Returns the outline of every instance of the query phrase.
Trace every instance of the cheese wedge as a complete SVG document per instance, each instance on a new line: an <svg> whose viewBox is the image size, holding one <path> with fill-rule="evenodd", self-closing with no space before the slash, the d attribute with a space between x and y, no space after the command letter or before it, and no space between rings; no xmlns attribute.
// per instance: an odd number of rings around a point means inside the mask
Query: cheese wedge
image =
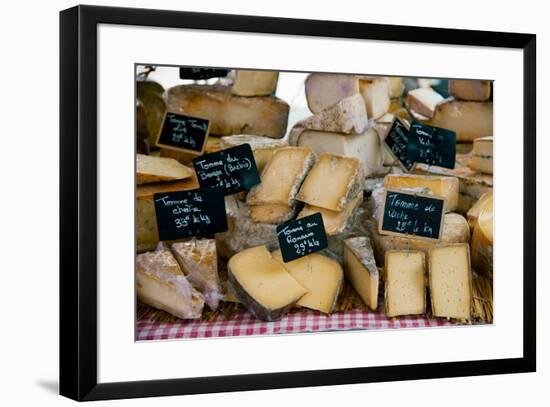
<svg viewBox="0 0 550 407"><path fill-rule="evenodd" d="M448 82L449 94L458 99L483 102L489 100L491 95L491 82L486 80L449 80Z"/></svg>
<svg viewBox="0 0 550 407"><path fill-rule="evenodd" d="M279 319L287 312L306 294L307 290L294 279L278 261L273 258L265 246L259 246L241 251L232 257L227 264L228 270L228 280L239 301L244 304L251 313L261 320L272 321Z"/></svg>
<svg viewBox="0 0 550 407"><path fill-rule="evenodd" d="M408 106L410 110L431 119L433 117L437 104L443 101L444 99L440 94L435 91L431 88L419 88L412 90L408 92L406 101Z"/></svg>
<svg viewBox="0 0 550 407"><path fill-rule="evenodd" d="M420 251L391 251L386 253L385 270L385 296L386 316L391 317L406 315L416 315L425 313L426 307L425 268L425 254Z"/></svg>
<svg viewBox="0 0 550 407"><path fill-rule="evenodd" d="M493 198L493 192L492 190L483 194L475 204L468 210L467 215L467 219L471 230L473 231L481 210L484 206L486 201Z"/></svg>
<svg viewBox="0 0 550 407"><path fill-rule="evenodd" d="M480 208L475 225L473 230L471 242L471 254L472 266L476 272L487 276L492 277L493 273L493 199L491 195L483 204Z"/></svg>
<svg viewBox="0 0 550 407"><path fill-rule="evenodd" d="M344 245L343 260L345 277L369 308L374 311L378 306L378 295L380 282L379 271L376 265L373 252L369 238L365 237L355 237L344 240Z"/></svg>
<svg viewBox="0 0 550 407"><path fill-rule="evenodd" d="M459 183L458 179L454 177L434 176L428 176L409 174L395 175L391 174L385 177L384 186L387 188L399 189L406 188L416 188L414 187L428 188L431 190L433 195L445 198L445 208L446 212L452 212L457 208L459 196Z"/></svg>
<svg viewBox="0 0 550 407"><path fill-rule="evenodd" d="M331 132L336 132L348 134L361 134L367 129L368 123L368 119L364 101L360 94L358 94L341 100L335 104L307 118L300 122L303 127L311 130L315 130Z"/></svg>
<svg viewBox="0 0 550 407"><path fill-rule="evenodd" d="M286 263L283 261L281 251L277 250L272 253L273 258L279 262L297 282L308 291L296 304L298 306L320 311L326 314L330 314L334 309L340 291L343 283L343 271L341 266L335 261L325 256L315 253L300 258Z"/></svg>
<svg viewBox="0 0 550 407"><path fill-rule="evenodd" d="M145 155L140 154L136 154L136 181L138 185L162 181L168 181L179 180L191 177L193 175L193 171L189 168L170 158L164 158Z"/></svg>
<svg viewBox="0 0 550 407"><path fill-rule="evenodd" d="M281 138L285 135L289 111L289 105L284 101L273 96L245 97L233 95L230 87L219 85L181 85L166 90L167 109L170 111L209 119L211 123L210 134L221 136L240 134L250 134L274 138Z"/></svg>
<svg viewBox="0 0 550 407"><path fill-rule="evenodd" d="M472 297L472 293L470 263L470 253L468 244L455 244L436 247L430 250L429 255L429 283L432 312L433 316L469 320L470 316Z"/></svg>
<svg viewBox="0 0 550 407"><path fill-rule="evenodd" d="M386 77L388 84L389 90L389 94L390 98L397 98L401 97L405 89L404 79L401 77Z"/></svg>
<svg viewBox="0 0 550 407"><path fill-rule="evenodd" d="M253 187L247 195L247 203L251 205L257 205L272 204L293 206L296 195L306 175L315 162L315 157L313 153L309 148L297 147L284 147L275 151L271 159L264 169L261 175L261 183Z"/></svg>
<svg viewBox="0 0 550 407"><path fill-rule="evenodd" d="M279 72L275 71L265 71L243 70L236 70L233 84L231 90L233 94L241 96L265 96L273 94L276 89L278 80Z"/></svg>
<svg viewBox="0 0 550 407"><path fill-rule="evenodd" d="M448 101L438 104L431 122L433 126L445 128L456 132L456 138L457 142L472 142L475 138L493 136L493 106L492 102L478 102L458 101Z"/></svg>
<svg viewBox="0 0 550 407"><path fill-rule="evenodd" d="M311 112L315 113L319 113L344 99L359 93L359 81L357 77L352 75L335 74L313 73L308 76L305 82L305 93L308 106Z"/></svg>
<svg viewBox="0 0 550 407"><path fill-rule="evenodd" d="M250 218L255 222L269 224L273 224L277 225L285 222L293 218L296 214L296 208L287 205L273 204L267 204L263 205L256 205L250 207Z"/></svg>
<svg viewBox="0 0 550 407"><path fill-rule="evenodd" d="M225 136L221 138L220 145L220 149L224 149L238 146L244 144L249 144L252 150L258 172L261 173L277 148L288 146L288 142L283 139L274 139L266 137L251 135L233 135L231 136Z"/></svg>
<svg viewBox="0 0 550 407"><path fill-rule="evenodd" d="M196 319L201 317L204 304L204 299L200 292L194 289L182 272L176 260L168 248L160 244L156 251L143 253L136 256L136 286L137 298L141 302L162 310L182 319Z"/></svg>
<svg viewBox="0 0 550 407"><path fill-rule="evenodd" d="M473 148L471 158L468 164L469 167L480 172L488 174L493 174L493 137L482 137L474 140L473 144Z"/></svg>
<svg viewBox="0 0 550 407"><path fill-rule="evenodd" d="M217 309L220 301L224 297L218 273L216 247L216 243L214 239L192 239L188 241L172 243L171 249L184 274L192 285L203 294L206 303L212 311Z"/></svg>
<svg viewBox="0 0 550 407"><path fill-rule="evenodd" d="M318 158L316 163L308 174L301 187L297 195L296 199L307 204L335 211L341 211L347 206L349 201L357 195L358 191L362 191L364 180L364 175L359 160L355 158L323 153Z"/></svg>
<svg viewBox="0 0 550 407"><path fill-rule="evenodd" d="M390 87L387 78L383 77L361 77L359 83L361 96L363 97L369 119L376 119L384 115L388 111L390 104Z"/></svg>

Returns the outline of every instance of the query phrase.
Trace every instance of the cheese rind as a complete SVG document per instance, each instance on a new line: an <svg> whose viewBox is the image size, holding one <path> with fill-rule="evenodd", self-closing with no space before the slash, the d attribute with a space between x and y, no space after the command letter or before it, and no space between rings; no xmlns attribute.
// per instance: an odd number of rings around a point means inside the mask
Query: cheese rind
<svg viewBox="0 0 550 407"><path fill-rule="evenodd" d="M386 253L385 270L385 296L386 316L391 317L406 315L416 315L425 313L426 307L425 266L425 256L424 252L418 251L390 251Z"/></svg>
<svg viewBox="0 0 550 407"><path fill-rule="evenodd" d="M139 154L136 154L136 181L138 185L163 181L168 181L179 180L191 177L193 175L193 171L189 168L170 158L157 157Z"/></svg>
<svg viewBox="0 0 550 407"><path fill-rule="evenodd" d="M307 118L300 122L303 127L309 129L314 130L343 133L348 134L361 134L367 129L368 123L368 119L364 101L360 95L355 95L341 100L335 104Z"/></svg>
<svg viewBox="0 0 550 407"><path fill-rule="evenodd" d="M273 204L267 204L263 205L255 205L250 207L250 218L255 222L269 224L274 224L276 225L287 221L293 218L296 213L296 208L287 205Z"/></svg>
<svg viewBox="0 0 550 407"><path fill-rule="evenodd" d="M469 209L467 213L467 217L468 223L472 231L474 228L476 223L479 216L481 210L484 206L487 200L492 199L493 192L492 190L483 194L475 204Z"/></svg>
<svg viewBox="0 0 550 407"><path fill-rule="evenodd" d="M376 265L373 251L368 237L353 237L345 240L344 245L343 260L345 276L346 278L368 307L373 311L377 309L378 305L378 295L380 282L379 271Z"/></svg>
<svg viewBox="0 0 550 407"><path fill-rule="evenodd" d="M376 119L384 115L388 110L391 102L390 99L390 90L387 78L383 77L361 77L359 82L360 92L366 106L367 114L370 119Z"/></svg>
<svg viewBox="0 0 550 407"><path fill-rule="evenodd" d="M171 249L184 274L192 285L203 294L205 301L211 310L217 310L219 303L224 297L218 273L217 261L216 244L215 239L196 239L194 238L188 241L172 243Z"/></svg>
<svg viewBox="0 0 550 407"><path fill-rule="evenodd" d="M468 162L468 166L473 169L483 173L489 174L493 174L493 137L482 137L474 140L473 145L470 161Z"/></svg>
<svg viewBox="0 0 550 407"><path fill-rule="evenodd" d="M357 77L351 75L333 74L313 73L308 76L305 82L305 91L307 103L310 110L314 113L319 113L344 99L359 93L359 81Z"/></svg>
<svg viewBox="0 0 550 407"><path fill-rule="evenodd" d="M468 244L455 244L450 245L435 247L429 251L429 282L432 310L432 314L437 317L441 317L470 320L472 294L470 262L470 252Z"/></svg>
<svg viewBox="0 0 550 407"><path fill-rule="evenodd" d="M273 258L279 262L297 282L308 291L295 305L323 312L328 315L333 311L341 289L344 277L342 267L335 261L325 256L315 253L307 255L295 260L286 263L283 261L281 251L277 250L272 253Z"/></svg>
<svg viewBox="0 0 550 407"><path fill-rule="evenodd" d="M435 91L431 88L419 88L412 90L408 92L406 101L409 109L415 112L428 118L433 118L433 117L437 104L443 101L444 99L440 94Z"/></svg>
<svg viewBox="0 0 550 407"><path fill-rule="evenodd" d="M438 104L431 122L433 126L445 128L456 132L456 142L472 142L475 138L493 136L493 106L492 102L475 102L451 100Z"/></svg>
<svg viewBox="0 0 550 407"><path fill-rule="evenodd" d="M401 77L386 77L388 84L389 90L389 94L390 98L400 98L403 93L405 89L404 79Z"/></svg>
<svg viewBox="0 0 550 407"><path fill-rule="evenodd" d="M296 195L306 175L315 162L315 157L313 153L309 148L297 147L284 147L275 151L271 159L264 169L261 175L261 183L253 187L247 195L247 203L250 205L258 205L273 204L293 206Z"/></svg>
<svg viewBox="0 0 550 407"><path fill-rule="evenodd" d="M297 217L298 219L317 213L321 213L326 234L330 236L336 235L343 232L354 219L355 218L354 214L363 201L363 194L361 190L355 198L351 199L343 210L339 212L306 204Z"/></svg>
<svg viewBox="0 0 550 407"><path fill-rule="evenodd" d="M289 111L289 105L284 101L273 96L245 97L233 95L229 87L218 85L180 85L167 90L166 95L168 110L178 113L205 118L211 121L210 133L219 136L224 136L238 134L250 134L274 138L281 138L285 135Z"/></svg>
<svg viewBox="0 0 550 407"><path fill-rule="evenodd" d="M288 142L283 139L274 139L266 137L251 135L234 135L228 136L221 137L220 144L220 149L225 149L238 146L245 144L249 144L252 149L258 172L261 173L277 148L285 147L288 146Z"/></svg>
<svg viewBox="0 0 550 407"><path fill-rule="evenodd" d="M491 277L493 276L493 198L491 195L483 204L480 208L472 234L471 245L471 256L472 266L476 272Z"/></svg>
<svg viewBox="0 0 550 407"><path fill-rule="evenodd" d="M264 245L244 250L231 257L228 263L228 280L237 297L247 308L251 313L261 320L272 321L279 319L306 294L307 290L294 279L279 262L275 260Z"/></svg>
<svg viewBox="0 0 550 407"><path fill-rule="evenodd" d="M231 90L233 94L241 96L265 96L270 95L275 92L278 80L279 72L275 71L265 71L243 70L235 70L235 76Z"/></svg>
<svg viewBox="0 0 550 407"><path fill-rule="evenodd" d="M182 272L176 260L168 248L161 245L154 251L136 255L136 288L137 298L141 302L162 310L182 319L196 319L201 317L204 304L204 300L202 294L193 288Z"/></svg>
<svg viewBox="0 0 550 407"><path fill-rule="evenodd" d="M473 101L479 101L481 102L489 100L491 95L491 82L486 80L448 80L449 94L458 99Z"/></svg>

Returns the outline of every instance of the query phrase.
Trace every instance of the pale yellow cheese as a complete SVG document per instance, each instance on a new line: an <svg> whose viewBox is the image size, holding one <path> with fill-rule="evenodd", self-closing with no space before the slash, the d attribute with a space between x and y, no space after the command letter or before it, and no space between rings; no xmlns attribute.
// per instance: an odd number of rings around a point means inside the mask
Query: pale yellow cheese
<svg viewBox="0 0 550 407"><path fill-rule="evenodd" d="M287 205L275 204L266 204L262 205L255 205L250 207L250 218L255 222L263 223L268 224L279 224L287 221L291 219L296 213L296 208Z"/></svg>
<svg viewBox="0 0 550 407"><path fill-rule="evenodd" d="M369 119L376 119L384 115L388 111L390 104L390 90L387 78L383 77L373 78L361 77L359 82L360 88L360 92L363 97Z"/></svg>
<svg viewBox="0 0 550 407"><path fill-rule="evenodd" d="M305 93L309 109L314 113L319 113L344 99L359 93L359 83L358 78L352 75L317 73L313 73L308 76L305 82Z"/></svg>
<svg viewBox="0 0 550 407"><path fill-rule="evenodd" d="M278 261L298 283L306 289L307 293L298 301L296 305L319 311L328 314L332 312L336 303L343 281L343 271L341 266L335 261L321 254L313 253L285 263L282 257L281 251L278 250L272 253L274 259Z"/></svg>
<svg viewBox="0 0 550 407"><path fill-rule="evenodd" d="M481 101L479 102L487 101L491 95L491 82L486 80L449 80L449 94L458 99L473 101Z"/></svg>
<svg viewBox="0 0 550 407"><path fill-rule="evenodd" d="M492 277L493 273L493 198L491 195L483 204L479 209L479 213L473 230L471 242L471 254L472 266L476 272Z"/></svg>
<svg viewBox="0 0 550 407"><path fill-rule="evenodd" d="M380 281L378 269L376 265L373 252L370 241L367 237L355 237L344 240L344 244L343 261L345 276L348 281L366 304L372 310L376 310L378 306L378 296Z"/></svg>
<svg viewBox="0 0 550 407"><path fill-rule="evenodd" d="M480 102L456 101L448 101L438 104L431 122L433 126L445 128L456 132L456 138L457 142L472 142L475 138L493 136L493 106L492 102Z"/></svg>
<svg viewBox="0 0 550 407"><path fill-rule="evenodd" d="M279 72L275 71L236 70L233 84L231 89L233 94L241 96L265 96L273 94L277 86Z"/></svg>
<svg viewBox="0 0 550 407"><path fill-rule="evenodd" d="M332 132L336 132L348 134L361 134L368 128L368 120L367 111L362 96L358 94L341 100L335 104L301 121L300 125L307 129Z"/></svg>
<svg viewBox="0 0 550 407"><path fill-rule="evenodd" d="M387 316L392 317L403 315L411 315L424 314L426 307L425 272L425 254L420 251L391 251L386 253L385 272L385 303Z"/></svg>
<svg viewBox="0 0 550 407"><path fill-rule="evenodd" d="M475 204L468 210L467 215L468 224L473 231L474 228L481 210L484 206L487 200L492 199L493 195L493 191L492 190L483 194Z"/></svg>
<svg viewBox="0 0 550 407"><path fill-rule="evenodd" d="M435 109L438 103L442 102L444 98L430 87L428 88L419 88L409 91L407 95L407 104L410 110L428 118L432 118L434 114Z"/></svg>
<svg viewBox="0 0 550 407"><path fill-rule="evenodd" d="M484 137L473 140L473 147L470 160L468 164L469 167L480 172L488 174L493 174L493 137Z"/></svg>
<svg viewBox="0 0 550 407"><path fill-rule="evenodd" d="M317 213L321 213L326 234L330 236L343 232L348 226L351 221L352 223L354 218L353 214L362 202L363 198L363 193L359 192L355 198L351 199L343 210L339 212L306 204L297 217L298 219Z"/></svg>
<svg viewBox="0 0 550 407"><path fill-rule="evenodd" d="M315 161L315 157L313 153L309 148L297 147L285 147L276 150L261 175L261 183L253 187L247 196L247 203L251 205L275 204L293 206L295 197L302 182Z"/></svg>
<svg viewBox="0 0 550 407"><path fill-rule="evenodd" d="M239 301L245 305L250 312L260 319L270 321L279 319L307 293L306 289L296 281L278 261L273 258L265 246L259 246L241 251L232 257L228 263L228 280Z"/></svg>
<svg viewBox="0 0 550 407"><path fill-rule="evenodd" d="M168 181L179 180L191 177L193 174L193 170L181 164L177 161L171 158L167 158L157 157L139 154L136 154L136 181L138 185L163 181Z"/></svg>
<svg viewBox="0 0 550 407"><path fill-rule="evenodd" d="M231 136L227 136L221 137L220 145L220 149L224 149L239 146L245 144L249 144L252 150L258 172L261 173L277 148L288 146L288 142L283 139L274 139L266 137L251 135L233 135Z"/></svg>
<svg viewBox="0 0 550 407"><path fill-rule="evenodd" d="M390 98L400 98L403 93L405 89L404 80L402 77L386 77L388 84L389 90L389 94Z"/></svg>
<svg viewBox="0 0 550 407"><path fill-rule="evenodd" d="M339 211L343 210L351 199L356 196L357 191L361 190L364 183L364 174L358 159L351 157L346 157L327 153L323 153L318 158L316 163L306 177L297 195L296 199L310 205L316 206L335 211Z"/></svg>

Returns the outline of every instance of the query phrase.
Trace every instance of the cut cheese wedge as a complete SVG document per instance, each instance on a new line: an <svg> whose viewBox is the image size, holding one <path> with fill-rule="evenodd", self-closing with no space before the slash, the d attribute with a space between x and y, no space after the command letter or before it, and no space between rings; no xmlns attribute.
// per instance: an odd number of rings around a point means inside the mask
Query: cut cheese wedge
<svg viewBox="0 0 550 407"><path fill-rule="evenodd" d="M309 75L305 82L305 92L308 106L312 113L319 113L337 103L341 100L359 93L359 81L357 77L352 75L315 73Z"/></svg>
<svg viewBox="0 0 550 407"><path fill-rule="evenodd" d="M470 263L470 253L468 244L456 244L444 246L435 247L429 251L429 282L432 310L432 314L437 317L442 317L458 319L470 319L472 293Z"/></svg>
<svg viewBox="0 0 550 407"><path fill-rule="evenodd" d="M472 266L476 272L492 277L493 273L493 199L491 195L483 204L480 208L475 225L473 230L471 242L471 254Z"/></svg>
<svg viewBox="0 0 550 407"><path fill-rule="evenodd" d="M241 251L232 257L228 263L228 280L239 301L244 304L251 313L261 320L270 321L279 319L307 293L306 289L296 281L278 261L274 259L265 246L259 246Z"/></svg>
<svg viewBox="0 0 550 407"><path fill-rule="evenodd" d="M453 100L446 101L437 105L431 124L434 126L448 129L456 132L456 142L471 142L476 138L493 136L493 106L492 102L475 102Z"/></svg>
<svg viewBox="0 0 550 407"><path fill-rule="evenodd" d="M390 99L390 90L387 78L383 77L361 77L359 85L361 95L363 98L369 119L377 119L387 113L391 102Z"/></svg>
<svg viewBox="0 0 550 407"><path fill-rule="evenodd" d="M250 207L250 217L254 222L270 224L279 224L287 221L294 217L296 213L296 208L287 205L273 204L266 204L264 205L256 205Z"/></svg>
<svg viewBox="0 0 550 407"><path fill-rule="evenodd" d="M335 306L343 281L343 271L341 266L335 261L325 256L314 253L289 262L284 263L280 249L272 253L273 258L279 262L297 282L306 289L307 293L298 301L296 305L319 311L328 314L332 312Z"/></svg>
<svg viewBox="0 0 550 407"><path fill-rule="evenodd" d="M279 72L275 71L265 71L243 70L236 70L233 84L231 89L233 94L241 96L265 96L273 94L277 86Z"/></svg>
<svg viewBox="0 0 550 407"><path fill-rule="evenodd" d="M173 158L166 158L137 154L136 157L136 180L138 185L163 181L169 181L185 179L191 177L193 174L193 170L181 164Z"/></svg>
<svg viewBox="0 0 550 407"><path fill-rule="evenodd" d="M435 91L431 88L419 88L409 91L407 95L407 104L410 110L428 118L432 118L434 114L437 104L443 101L444 99L440 94Z"/></svg>
<svg viewBox="0 0 550 407"><path fill-rule="evenodd" d="M302 121L300 123L305 129L352 134L361 134L367 129L368 123L368 118L365 104L361 95L359 94L346 98Z"/></svg>
<svg viewBox="0 0 550 407"><path fill-rule="evenodd" d="M413 315L424 314L426 307L425 272L425 253L418 251L391 251L386 253L385 272L385 303L387 316L392 317L404 315Z"/></svg>
<svg viewBox="0 0 550 407"><path fill-rule="evenodd" d="M376 265L373 252L369 238L365 237L355 237L344 240L343 262L346 279L360 296L367 306L372 310L376 310L378 306L378 297L380 281L379 275L379 271Z"/></svg>
<svg viewBox="0 0 550 407"><path fill-rule="evenodd" d="M458 99L473 101L478 101L482 102L490 99L491 93L491 82L486 80L449 80L449 94Z"/></svg>
<svg viewBox="0 0 550 407"><path fill-rule="evenodd" d="M261 173L277 148L288 146L288 141L281 139L274 139L266 137L251 135L233 135L231 136L225 136L221 138L220 145L220 149L224 149L234 147L245 144L249 144L252 149L258 172Z"/></svg>

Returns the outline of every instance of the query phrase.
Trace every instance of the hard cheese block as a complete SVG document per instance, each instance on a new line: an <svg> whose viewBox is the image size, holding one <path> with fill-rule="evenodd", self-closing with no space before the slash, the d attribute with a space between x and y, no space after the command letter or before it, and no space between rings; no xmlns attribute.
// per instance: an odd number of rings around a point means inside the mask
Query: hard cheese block
<svg viewBox="0 0 550 407"><path fill-rule="evenodd" d="M318 158L317 162L308 174L301 187L296 198L298 200L311 205L335 211L341 211L346 207L349 201L357 195L358 191L362 191L364 180L364 173L361 167L359 160L355 158L323 153Z"/></svg>
<svg viewBox="0 0 550 407"><path fill-rule="evenodd" d="M385 177L384 186L387 188L399 189L406 188L413 188L417 187L430 189L433 195L441 197L445 199L445 212L452 212L457 208L459 196L459 183L458 179L454 177L434 176L428 176L409 174L395 175L391 174Z"/></svg>
<svg viewBox="0 0 550 407"><path fill-rule="evenodd" d="M392 317L403 315L412 315L423 314L426 308L425 277L425 254L420 251L391 251L386 253L385 272L385 303L387 316Z"/></svg>
<svg viewBox="0 0 550 407"><path fill-rule="evenodd" d="M252 188L247 196L247 203L251 205L273 204L293 206L296 195L306 175L315 162L315 157L313 153L309 148L297 147L285 147L277 150L265 168L261 175L261 183Z"/></svg>
<svg viewBox="0 0 550 407"><path fill-rule="evenodd" d="M376 310L378 306L378 296L380 281L378 269L375 262L374 255L369 238L365 237L354 237L345 240L343 258L344 270L346 278L368 307L372 310Z"/></svg>
<svg viewBox="0 0 550 407"><path fill-rule="evenodd" d="M241 96L265 96L270 95L276 90L279 73L276 71L265 71L243 70L236 70L233 84L231 89L233 94Z"/></svg>
<svg viewBox="0 0 550 407"><path fill-rule="evenodd" d="M493 198L491 195L483 204L480 208L475 225L473 230L471 242L471 254L472 266L476 272L492 277L493 273Z"/></svg>
<svg viewBox="0 0 550 407"><path fill-rule="evenodd" d="M162 245L155 251L136 255L136 284L137 298L141 302L162 310L183 319L196 319L201 317L204 301L202 294L193 288L182 272L176 260L168 248Z"/></svg>
<svg viewBox="0 0 550 407"><path fill-rule="evenodd" d="M482 195L476 203L468 210L467 214L467 218L469 226L473 231L481 210L485 206L485 202L490 199L493 199L493 191L488 191Z"/></svg>
<svg viewBox="0 0 550 407"><path fill-rule="evenodd" d="M138 185L163 181L179 180L191 177L193 175L193 171L189 168L181 164L177 161L171 158L166 158L137 154L136 157L136 179Z"/></svg>
<svg viewBox="0 0 550 407"><path fill-rule="evenodd" d="M456 101L448 101L438 104L431 122L433 126L445 128L456 132L456 138L457 142L472 142L475 138L493 136L493 106L492 102L480 102Z"/></svg>
<svg viewBox="0 0 550 407"><path fill-rule="evenodd" d="M261 173L277 148L288 146L288 141L281 139L274 139L266 137L251 135L233 135L231 136L225 136L221 138L220 145L220 149L225 149L238 146L244 144L249 144L252 149L258 172Z"/></svg>
<svg viewBox="0 0 550 407"><path fill-rule="evenodd" d="M265 204L263 205L255 205L250 207L250 217L254 222L278 225L278 224L283 223L293 218L296 214L296 207L286 205L276 204Z"/></svg>
<svg viewBox="0 0 550 407"><path fill-rule="evenodd" d="M381 77L361 77L359 83L361 96L363 97L369 119L376 119L384 115L388 111L390 104L390 90L387 78Z"/></svg>
<svg viewBox="0 0 550 407"><path fill-rule="evenodd" d="M468 244L455 244L450 245L435 247L429 251L429 284L432 310L432 314L437 317L443 317L459 319L470 319L470 315L472 295L470 263L469 248Z"/></svg>
<svg viewBox="0 0 550 407"><path fill-rule="evenodd" d="M335 306L343 281L343 271L341 266L335 261L325 256L315 253L300 258L289 262L284 263L280 249L272 253L274 259L278 261L298 283L306 289L307 293L298 301L296 305L319 311L328 314L332 312Z"/></svg>
<svg viewBox="0 0 550 407"><path fill-rule="evenodd" d="M265 246L259 246L241 251L232 257L228 263L228 280L237 297L253 315L262 320L271 321L279 319L306 294L307 290L294 279L278 261L273 258Z"/></svg>
<svg viewBox="0 0 550 407"><path fill-rule="evenodd" d="M272 96L252 97L245 97L233 95L229 87L218 85L213 86L203 85L181 85L169 89L166 93L168 110L180 113L209 119L211 123L210 133L220 136L239 134L250 134L274 138L281 138L285 135L289 111L289 105L284 101Z"/></svg>
<svg viewBox="0 0 550 407"><path fill-rule="evenodd" d="M489 100L491 95L491 85L490 81L484 80L449 80L449 94L458 99L483 102Z"/></svg>
<svg viewBox="0 0 550 407"><path fill-rule="evenodd" d="M153 196L155 193L159 193L190 190L198 188L199 184L194 173L193 176L185 180L153 184L139 185L136 190L136 234L137 252L141 252L149 250L154 250L159 242L159 238Z"/></svg>
<svg viewBox="0 0 550 407"><path fill-rule="evenodd" d="M303 127L309 129L314 130L343 133L348 134L361 134L367 129L368 123L368 117L364 102L361 95L355 95L344 99L329 107L300 122Z"/></svg>
<svg viewBox="0 0 550 407"><path fill-rule="evenodd" d="M419 88L412 90L408 92L406 101L409 109L423 116L428 118L432 118L434 114L437 104L443 101L444 99L440 94L435 91L431 88Z"/></svg>
<svg viewBox="0 0 550 407"><path fill-rule="evenodd" d="M358 77L351 75L315 73L309 75L305 82L305 92L308 106L312 113L319 113L344 99L359 93L359 82Z"/></svg>
<svg viewBox="0 0 550 407"><path fill-rule="evenodd" d="M348 135L340 133L318 131L302 129L302 131L294 131L294 128L289 137L289 144L299 146L308 147L317 155L324 153L329 153L352 157L359 159L367 177L372 175L381 173L383 170L383 156L380 138L374 129L370 129L361 134L353 135Z"/></svg>
<svg viewBox="0 0 550 407"><path fill-rule="evenodd" d="M403 93L405 89L404 79L400 77L386 77L387 81L388 81L389 93L390 98L400 98Z"/></svg>
<svg viewBox="0 0 550 407"><path fill-rule="evenodd" d="M489 174L493 174L493 137L482 137L474 140L472 153L468 166L473 169L483 173Z"/></svg>
<svg viewBox="0 0 550 407"><path fill-rule="evenodd" d="M212 311L217 309L220 301L224 296L219 278L217 264L216 243L214 239L193 239L183 242L177 242L171 245L171 249L183 272L187 277L188 281L198 290L203 294L206 303Z"/></svg>

